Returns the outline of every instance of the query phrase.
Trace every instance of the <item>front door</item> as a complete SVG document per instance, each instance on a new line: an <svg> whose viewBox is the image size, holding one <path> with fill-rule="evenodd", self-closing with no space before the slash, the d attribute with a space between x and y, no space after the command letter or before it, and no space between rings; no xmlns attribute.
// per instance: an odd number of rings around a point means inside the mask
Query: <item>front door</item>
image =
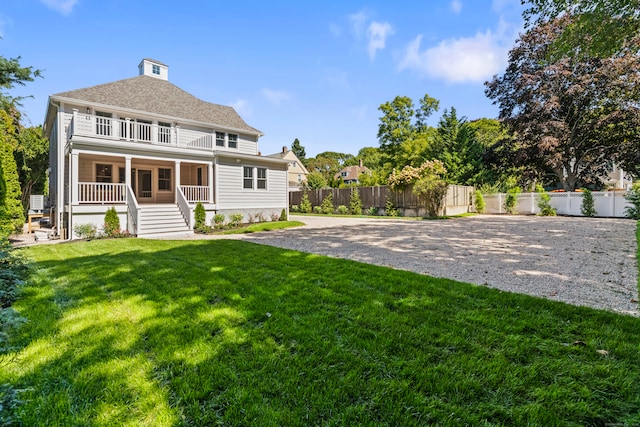
<svg viewBox="0 0 640 427"><path fill-rule="evenodd" d="M152 197L152 170L137 169L137 190L136 195L139 200L144 201L151 201Z"/></svg>

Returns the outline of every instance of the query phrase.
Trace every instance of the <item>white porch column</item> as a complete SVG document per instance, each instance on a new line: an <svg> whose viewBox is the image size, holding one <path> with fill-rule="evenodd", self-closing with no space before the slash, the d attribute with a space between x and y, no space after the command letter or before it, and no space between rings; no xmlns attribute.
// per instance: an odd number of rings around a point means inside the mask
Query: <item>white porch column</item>
<svg viewBox="0 0 640 427"><path fill-rule="evenodd" d="M71 151L71 165L70 163L71 170L71 205L78 205L78 198L79 176L79 167L78 163L79 157L78 153Z"/></svg>
<svg viewBox="0 0 640 427"><path fill-rule="evenodd" d="M178 192L181 184L180 179L181 168L180 170L181 162L176 160L175 163L175 186L176 192L175 197L175 201L177 204L177 190Z"/></svg>
<svg viewBox="0 0 640 427"><path fill-rule="evenodd" d="M208 185L208 198L210 203L214 202L213 196L214 196L213 172L213 162L209 162L208 167L207 179Z"/></svg>
<svg viewBox="0 0 640 427"><path fill-rule="evenodd" d="M125 183L127 187L131 187L132 184L131 179L131 166L132 160L131 156L125 156Z"/></svg>

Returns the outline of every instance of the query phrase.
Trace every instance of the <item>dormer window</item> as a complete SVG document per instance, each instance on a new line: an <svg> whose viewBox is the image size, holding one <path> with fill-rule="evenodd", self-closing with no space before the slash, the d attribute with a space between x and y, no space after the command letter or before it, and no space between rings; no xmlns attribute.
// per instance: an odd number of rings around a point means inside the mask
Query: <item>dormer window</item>
<svg viewBox="0 0 640 427"><path fill-rule="evenodd" d="M152 73L159 76L160 74L160 66L158 65L153 64L152 67Z"/></svg>

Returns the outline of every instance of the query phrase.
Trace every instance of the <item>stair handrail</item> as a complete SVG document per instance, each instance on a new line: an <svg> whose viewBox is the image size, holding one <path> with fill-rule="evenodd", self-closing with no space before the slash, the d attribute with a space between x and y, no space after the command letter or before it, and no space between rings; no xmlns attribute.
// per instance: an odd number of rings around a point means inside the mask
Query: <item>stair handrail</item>
<svg viewBox="0 0 640 427"><path fill-rule="evenodd" d="M184 194L178 185L176 188L176 201L179 208L188 226L189 230L193 230L192 217L192 210Z"/></svg>
<svg viewBox="0 0 640 427"><path fill-rule="evenodd" d="M127 196L126 199L127 206L128 224L128 232L132 235L137 236L141 231L139 227L140 208L138 204L134 193L130 185L126 185Z"/></svg>

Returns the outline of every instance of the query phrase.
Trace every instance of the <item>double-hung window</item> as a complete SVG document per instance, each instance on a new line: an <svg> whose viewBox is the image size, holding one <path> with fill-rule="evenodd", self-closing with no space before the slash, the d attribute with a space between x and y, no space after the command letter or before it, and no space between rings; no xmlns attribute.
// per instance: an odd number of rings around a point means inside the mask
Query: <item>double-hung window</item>
<svg viewBox="0 0 640 427"><path fill-rule="evenodd" d="M238 135L236 134L228 134L228 148L238 148Z"/></svg>
<svg viewBox="0 0 640 427"><path fill-rule="evenodd" d="M158 171L158 189L161 190L171 190L171 169L163 168L159 168Z"/></svg>
<svg viewBox="0 0 640 427"><path fill-rule="evenodd" d="M223 132L216 132L216 146L223 147L225 146L225 133Z"/></svg>
<svg viewBox="0 0 640 427"><path fill-rule="evenodd" d="M112 165L108 164L96 164L96 182L101 183L111 183L112 181L113 172Z"/></svg>
<svg viewBox="0 0 640 427"><path fill-rule="evenodd" d="M246 166L242 169L244 169L243 182L243 188L246 189L253 189L253 168L251 167L246 167Z"/></svg>
<svg viewBox="0 0 640 427"><path fill-rule="evenodd" d="M265 168L257 168L257 189L266 189L267 187L267 169Z"/></svg>

